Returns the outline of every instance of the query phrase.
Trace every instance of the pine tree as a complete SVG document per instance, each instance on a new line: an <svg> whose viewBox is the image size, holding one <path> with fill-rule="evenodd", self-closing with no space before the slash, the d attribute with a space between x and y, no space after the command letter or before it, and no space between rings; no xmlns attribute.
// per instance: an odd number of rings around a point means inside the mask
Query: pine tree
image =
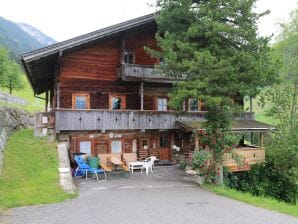
<svg viewBox="0 0 298 224"><path fill-rule="evenodd" d="M158 32L156 36L160 51L147 49L153 56L163 58L164 63L157 68L169 76L185 81L179 81L170 96L169 105L175 109L182 109L183 102L191 97L201 99L210 112L207 116L207 121L204 125L206 132L204 136L208 135L211 143L205 150L209 150L213 156L209 174L221 172L216 181L222 181L222 164L224 152L231 148L231 144L226 144L225 139L230 139L229 129L232 119L226 113L234 102L239 100L246 96L256 96L264 86L270 85L276 81L278 63L273 62L269 54L270 50L268 44L269 38L257 37L257 21L260 15L253 12L253 7L256 0L157 0L159 11L156 19L158 28ZM215 141L214 137L218 135L223 136Z"/></svg>
<svg viewBox="0 0 298 224"><path fill-rule="evenodd" d="M148 50L156 57L162 57L165 63L159 67L167 75L186 80L178 83L176 91L172 92L170 105L176 109L181 109L184 100L190 97L198 97L203 99L207 102L218 104L221 102L231 102L231 99L240 98L244 96L254 96L258 94L263 87L272 83L276 80L276 66L271 60L269 56L268 38L257 37L257 21L260 15L253 12L252 9L256 0L166 0L158 0L157 5L160 10L157 17L158 32L156 36L161 51Z"/></svg>

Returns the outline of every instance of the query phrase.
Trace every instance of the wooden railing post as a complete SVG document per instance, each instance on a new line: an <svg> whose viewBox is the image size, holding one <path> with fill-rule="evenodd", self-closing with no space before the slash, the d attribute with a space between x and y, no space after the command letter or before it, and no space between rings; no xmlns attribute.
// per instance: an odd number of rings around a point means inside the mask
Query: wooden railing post
<svg viewBox="0 0 298 224"><path fill-rule="evenodd" d="M144 108L143 106L144 102L144 84L142 81L140 87L141 102L141 109L143 112Z"/></svg>

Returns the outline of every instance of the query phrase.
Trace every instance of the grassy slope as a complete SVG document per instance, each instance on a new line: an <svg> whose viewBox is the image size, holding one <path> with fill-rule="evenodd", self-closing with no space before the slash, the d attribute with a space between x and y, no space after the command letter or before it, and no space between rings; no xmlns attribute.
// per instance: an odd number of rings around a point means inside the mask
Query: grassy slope
<svg viewBox="0 0 298 224"><path fill-rule="evenodd" d="M43 139L34 138L32 129L23 129L13 134L8 141L5 148L3 173L0 177L0 208L8 208L25 205L49 203L62 201L73 196L65 193L63 191L59 184L59 177L57 169L58 165L56 143L50 143Z"/></svg>
<svg viewBox="0 0 298 224"><path fill-rule="evenodd" d="M268 110L270 105L265 105L265 106L263 109L262 107L258 105L259 98L257 97L253 99L253 110L255 113L255 119L258 121L266 123L272 125L277 125L277 121L274 118L266 116L266 110ZM244 102L244 108L247 112L249 109L249 102L248 100Z"/></svg>
<svg viewBox="0 0 298 224"><path fill-rule="evenodd" d="M24 99L28 102L28 105L11 104L7 104L1 101L0 102L0 106L3 105L7 105L11 107L16 107L25 109L30 112L34 112L43 111L44 107L44 101L40 99L34 97L34 94L30 85L27 79L24 74L22 77L24 81L24 88L20 90L14 90L12 93L12 95L23 98ZM7 92L8 94L9 90L8 89L4 89L0 88L0 92Z"/></svg>
<svg viewBox="0 0 298 224"><path fill-rule="evenodd" d="M298 217L298 204L296 205L291 205L271 198L256 196L254 196L248 193L239 192L239 191L226 187L206 185L203 187L217 194L229 197L230 198L244 202L255 206L264 208L287 214Z"/></svg>

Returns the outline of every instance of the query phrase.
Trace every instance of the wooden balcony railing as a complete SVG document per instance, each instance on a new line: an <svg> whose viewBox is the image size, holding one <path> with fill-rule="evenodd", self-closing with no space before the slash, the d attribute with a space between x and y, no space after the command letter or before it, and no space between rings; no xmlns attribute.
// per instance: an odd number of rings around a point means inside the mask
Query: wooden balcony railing
<svg viewBox="0 0 298 224"><path fill-rule="evenodd" d="M50 112L42 112L40 113L36 113L34 116L34 136L39 137L46 136L44 135L50 134L50 133L54 128L55 126L54 113Z"/></svg>
<svg viewBox="0 0 298 224"><path fill-rule="evenodd" d="M242 164L240 165L238 165L236 161L233 159L231 153L229 153L225 154L224 161L224 165L228 167L229 167L230 171L234 172L241 171L249 170L251 166L252 165L261 162L265 160L265 149L263 148L255 148L245 147L243 148L237 148L235 152L239 155L239 159L242 160Z"/></svg>
<svg viewBox="0 0 298 224"><path fill-rule="evenodd" d="M199 121L204 120L206 112L186 113L181 114L174 111L144 111L128 110L122 111L100 110L82 110L60 109L55 109L55 127L57 134L61 131L68 130L66 131L75 130L99 130L103 131L108 130L129 130L138 129L142 130L151 129L177 129L176 125L176 121Z"/></svg>
<svg viewBox="0 0 298 224"><path fill-rule="evenodd" d="M157 71L153 66L149 65L126 64L125 64L122 64L118 72L119 77L126 81L143 81L156 82L173 83L177 81L178 79L171 77L168 76Z"/></svg>

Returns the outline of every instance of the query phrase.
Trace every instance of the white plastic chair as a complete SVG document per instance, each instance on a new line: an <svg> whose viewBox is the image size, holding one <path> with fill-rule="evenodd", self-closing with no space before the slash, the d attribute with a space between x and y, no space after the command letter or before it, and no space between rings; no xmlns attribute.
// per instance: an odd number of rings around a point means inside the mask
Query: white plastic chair
<svg viewBox="0 0 298 224"><path fill-rule="evenodd" d="M156 157L155 156L151 156L151 157L146 158L143 162L141 170L141 174L144 168L145 170L146 168L146 174L148 175L150 170L152 172L153 172L154 162L156 159Z"/></svg>

